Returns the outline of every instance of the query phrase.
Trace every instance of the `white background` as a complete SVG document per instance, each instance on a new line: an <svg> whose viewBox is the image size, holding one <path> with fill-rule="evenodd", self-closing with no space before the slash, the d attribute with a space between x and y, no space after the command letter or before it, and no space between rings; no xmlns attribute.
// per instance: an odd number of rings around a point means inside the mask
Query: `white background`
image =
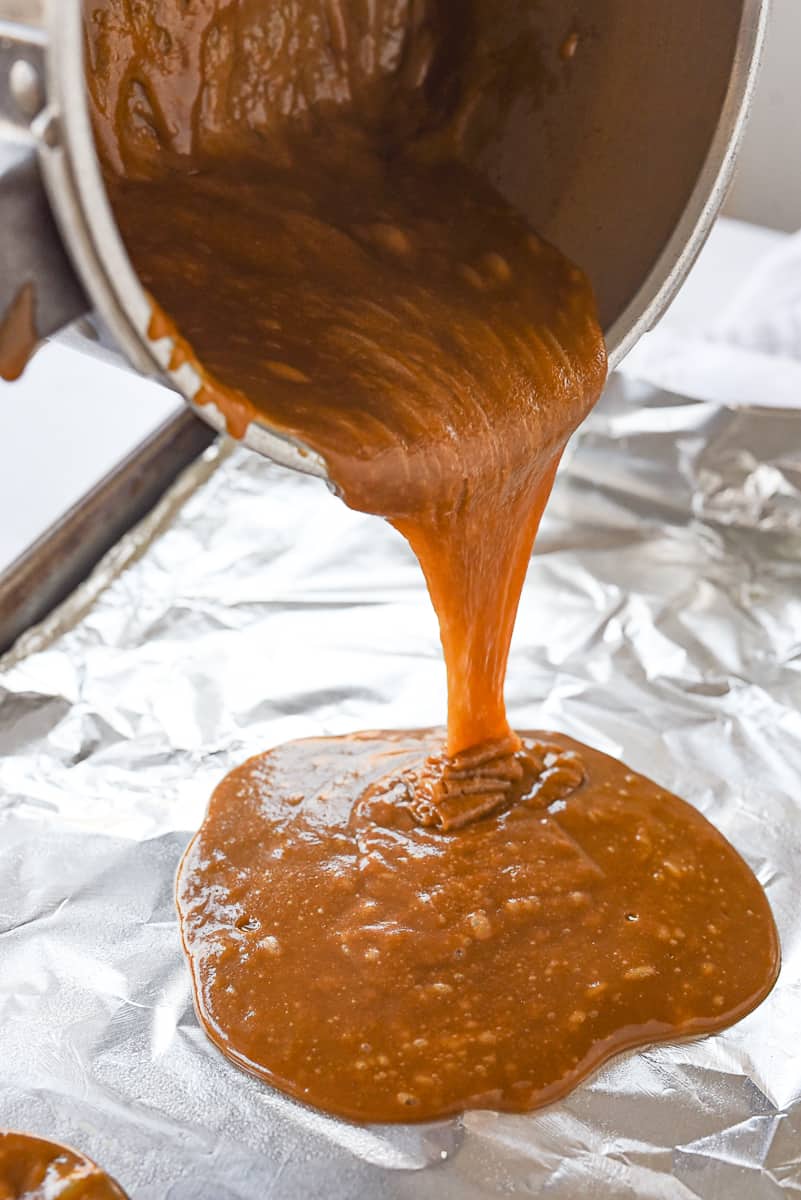
<svg viewBox="0 0 801 1200"><path fill-rule="evenodd" d="M773 0L765 57L750 125L727 212L739 218L793 232L801 227L801 0Z"/></svg>

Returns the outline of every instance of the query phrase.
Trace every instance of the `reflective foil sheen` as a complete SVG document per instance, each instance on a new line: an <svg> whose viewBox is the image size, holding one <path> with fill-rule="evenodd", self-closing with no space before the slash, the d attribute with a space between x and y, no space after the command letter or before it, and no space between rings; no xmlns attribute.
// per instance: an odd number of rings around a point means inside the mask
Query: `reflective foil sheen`
<svg viewBox="0 0 801 1200"><path fill-rule="evenodd" d="M480 1113L425 1127L356 1128L308 1110L238 1072L203 1037L194 1015L173 905L173 880L179 857L221 775L248 756L291 737L438 723L445 713L445 681L435 623L419 570L399 536L378 520L351 513L314 480L287 474L243 450L210 452L47 625L31 633L2 666L0 696L0 1123L75 1144L115 1175L135 1200L305 1200L309 1197L476 1198L503 1196L756 1200L801 1191L801 505L801 410L745 409L689 399L617 376L555 489L523 599L507 688L511 714L519 727L560 729L624 760L699 806L743 853L768 891L781 931L785 963L777 989L758 1011L721 1037L623 1056L557 1106L528 1117Z"/></svg>

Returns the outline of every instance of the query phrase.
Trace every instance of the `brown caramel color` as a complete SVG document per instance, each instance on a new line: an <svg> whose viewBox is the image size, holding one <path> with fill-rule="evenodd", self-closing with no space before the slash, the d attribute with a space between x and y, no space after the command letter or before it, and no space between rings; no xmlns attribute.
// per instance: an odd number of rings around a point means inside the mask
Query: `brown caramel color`
<svg viewBox="0 0 801 1200"><path fill-rule="evenodd" d="M552 763L517 802L452 834L419 827L409 816L404 779L441 748L441 732L376 733L288 744L251 760L223 780L180 869L178 895L184 942L192 968L198 1009L209 1036L234 1062L305 1102L360 1121L427 1120L473 1107L527 1111L563 1095L603 1061L626 1047L717 1031L746 1014L767 994L777 974L779 948L765 894L743 861L698 811L604 755L556 734L526 733L522 742L535 760Z"/></svg>
<svg viewBox="0 0 801 1200"><path fill-rule="evenodd" d="M125 1195L118 1185L89 1160L73 1150L45 1140L19 1133L0 1131L0 1200L126 1200Z"/></svg>
<svg viewBox="0 0 801 1200"><path fill-rule="evenodd" d="M606 357L591 290L584 276L536 235L492 187L458 158L488 100L483 90L531 46L530 36L491 55L498 24L494 6L405 0L375 6L337 0L266 4L124 5L118 0L87 3L94 116L109 169L112 200L134 264L170 321L155 313L152 335L180 330L175 365L188 356L204 381L198 400L217 403L238 435L256 415L320 453L347 504L389 518L408 539L423 567L440 621L449 682L449 752L510 735L503 701L503 682L516 609L535 534L565 442L597 399L606 375Z"/></svg>
<svg viewBox="0 0 801 1200"><path fill-rule="evenodd" d="M35 321L36 298L34 284L28 283L21 287L0 323L0 378L8 382L14 381L20 377L39 342Z"/></svg>
<svg viewBox="0 0 801 1200"><path fill-rule="evenodd" d="M518 601L537 528L565 441L595 401L605 378L605 355L588 283L557 252L540 241L490 189L459 164L379 166L358 140L309 161L310 146L294 147L296 169L277 173L262 163L228 163L224 179L214 172L152 184L130 183L115 189L117 207L141 275L201 357L208 373L204 397L238 420L248 404L322 455L349 505L385 516L408 538L423 568L440 621L449 681L449 749L454 754L479 742L510 735L502 696L505 670ZM220 204L225 216L208 221Z"/></svg>
<svg viewBox="0 0 801 1200"><path fill-rule="evenodd" d="M518 739L507 722L502 688L518 600L538 526L565 443L597 399L607 374L605 350L589 282L468 165L509 105L531 113L540 84L534 3L436 0L86 0L90 93L112 202L135 267L154 298L151 337L171 337L172 366L196 371L199 403L215 403L237 436L258 418L320 454L347 504L388 518L409 541L422 566L439 619L448 677L448 736L385 734L283 747L247 764L222 784L181 869L179 903L200 1014L211 1037L235 1061L297 1096L337 1113L365 1120L420 1120L480 1105L525 1111L559 1095L624 1046L721 1028L754 1006L775 980L778 947L766 900L744 863L699 814L625 768L559 737Z"/></svg>

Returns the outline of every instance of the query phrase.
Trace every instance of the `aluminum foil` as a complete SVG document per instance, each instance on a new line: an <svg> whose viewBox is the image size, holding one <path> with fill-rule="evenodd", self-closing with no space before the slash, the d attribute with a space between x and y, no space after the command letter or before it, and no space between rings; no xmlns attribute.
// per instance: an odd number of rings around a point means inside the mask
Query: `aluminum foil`
<svg viewBox="0 0 801 1200"><path fill-rule="evenodd" d="M350 512L317 481L285 473L243 450L215 449L189 471L151 517L123 541L53 618L24 638L0 670L0 1123L73 1143L114 1173L134 1200L210 1200L546 1197L756 1200L801 1190L801 410L728 406L616 376L556 487L521 606L508 683L510 711L517 726L556 728L619 756L700 807L745 855L769 894L780 928L785 962L777 988L759 1010L722 1036L623 1056L561 1103L529 1117L478 1112L429 1126L357 1128L300 1106L239 1072L206 1041L194 1016L173 903L175 866L217 780L243 758L285 739L359 729L439 724L445 711L444 675L435 623L418 568L402 540L380 521Z"/></svg>

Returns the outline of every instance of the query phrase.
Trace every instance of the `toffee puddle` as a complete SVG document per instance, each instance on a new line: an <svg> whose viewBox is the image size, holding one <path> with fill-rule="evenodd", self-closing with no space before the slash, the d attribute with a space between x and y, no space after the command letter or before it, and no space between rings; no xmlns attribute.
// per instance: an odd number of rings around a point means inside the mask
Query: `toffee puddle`
<svg viewBox="0 0 801 1200"><path fill-rule="evenodd" d="M127 1200L121 1188L94 1163L74 1150L50 1141L25 1134L0 1130L0 1200L57 1200L62 1197L66 1200Z"/></svg>
<svg viewBox="0 0 801 1200"><path fill-rule="evenodd" d="M611 758L556 733L523 734L522 746L544 769L510 805L451 834L417 824L396 781L414 777L421 760L442 753L443 733L437 730L414 733L370 733L285 744L244 764L222 782L179 870L178 903L200 1019L210 1038L234 1063L299 1099L339 1116L365 1122L425 1121L475 1108L528 1112L564 1095L602 1063L627 1048L715 1032L743 1017L768 994L778 971L778 944L767 898L743 860L698 811Z"/></svg>

